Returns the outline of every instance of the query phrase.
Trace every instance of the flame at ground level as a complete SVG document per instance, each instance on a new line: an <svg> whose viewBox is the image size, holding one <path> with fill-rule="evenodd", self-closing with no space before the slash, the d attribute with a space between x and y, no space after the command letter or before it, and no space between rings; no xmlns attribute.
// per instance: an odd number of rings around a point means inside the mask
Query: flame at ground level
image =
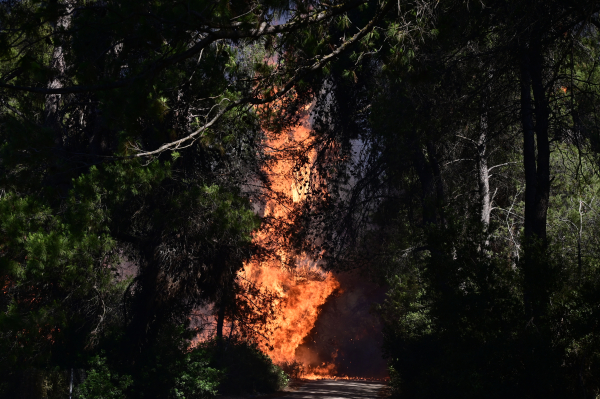
<svg viewBox="0 0 600 399"><path fill-rule="evenodd" d="M272 334L268 342L262 342L261 349L292 376L307 379L362 379L387 380L387 368L381 352L383 340L379 318L371 312L372 304L383 301L385 290L356 273L344 273L335 275L323 272L318 266L309 262L305 258L305 262L291 271L263 263L247 264L244 277L276 293L281 306L279 315L270 321Z"/></svg>
<svg viewBox="0 0 600 399"><path fill-rule="evenodd" d="M270 356L273 361L278 364L291 363L296 361L296 350L313 328L318 317L320 308L331 294L339 288L339 284L332 274L323 272L320 268L305 257L302 258L299 266L292 270L286 270L276 265L253 263L246 265L244 270L245 278L257 285L277 294L280 302L281 311L273 320L269 321L272 332L269 342L261 345L261 349Z"/></svg>

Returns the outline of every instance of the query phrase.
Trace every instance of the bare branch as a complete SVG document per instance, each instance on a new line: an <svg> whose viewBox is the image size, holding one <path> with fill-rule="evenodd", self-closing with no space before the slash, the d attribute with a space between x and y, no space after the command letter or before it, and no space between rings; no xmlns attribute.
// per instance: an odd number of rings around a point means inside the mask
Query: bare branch
<svg viewBox="0 0 600 399"><path fill-rule="evenodd" d="M504 163L492 166L493 167L488 168L488 172L489 172L495 168L505 166L511 164L517 164L520 162L506 162L508 163Z"/></svg>

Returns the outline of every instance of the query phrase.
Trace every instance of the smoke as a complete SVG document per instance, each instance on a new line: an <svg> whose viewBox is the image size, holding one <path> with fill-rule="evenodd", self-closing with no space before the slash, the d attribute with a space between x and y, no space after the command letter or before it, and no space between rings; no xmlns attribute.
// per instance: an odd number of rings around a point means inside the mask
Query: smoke
<svg viewBox="0 0 600 399"><path fill-rule="evenodd" d="M311 371L316 371L320 374L328 374L340 376L367 378L383 378L387 377L386 363L382 355L382 344L383 340L382 327L378 317L372 311L373 305L382 302L385 296L385 289L367 281L356 273L341 273L336 275L341 287L335 294L331 295L321 308L319 316L313 328L295 352L296 359L304 364Z"/></svg>

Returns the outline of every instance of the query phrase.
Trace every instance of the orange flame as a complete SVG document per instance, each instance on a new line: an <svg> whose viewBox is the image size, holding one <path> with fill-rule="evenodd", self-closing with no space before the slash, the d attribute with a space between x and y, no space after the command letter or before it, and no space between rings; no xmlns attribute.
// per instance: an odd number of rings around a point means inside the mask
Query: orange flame
<svg viewBox="0 0 600 399"><path fill-rule="evenodd" d="M261 349L270 356L275 363L292 362L296 360L296 349L314 326L318 316L318 308L324 304L328 296L340 286L336 279L329 273L323 273L314 265L301 266L294 270L288 270L271 262L251 262L245 266L246 279L277 293L282 306L281 312L275 319L270 321L273 332L269 343L273 350L269 348L267 343L263 343ZM317 278L315 274L323 274Z"/></svg>
<svg viewBox="0 0 600 399"><path fill-rule="evenodd" d="M247 263L240 275L257 285L277 294L281 312L272 319L266 329L273 331L268 343L264 342L260 345L261 349L270 356L275 363L304 362L297 357L296 350L314 326L319 314L319 309L331 294L341 286L332 274L324 271L317 262L305 254L296 255L285 251L283 244L277 250L277 259L264 260L260 261L255 259ZM278 157L276 162L270 166L267 172L272 183L271 188L275 194L265 205L265 216L275 218L285 223L290 221L290 214L294 206L300 204L306 196L310 176L311 164L314 160L314 152L309 152L307 163L299 171L293 158ZM305 116L304 123L297 126L285 137L278 137L270 140L269 146L274 154L283 153L286 148L299 150L306 149L311 144L310 129L304 125L307 119ZM267 228L255 234L254 240L259 243L268 243L275 233ZM325 364L317 370L313 368L310 375L328 376L335 373L335 366Z"/></svg>
<svg viewBox="0 0 600 399"><path fill-rule="evenodd" d="M274 226L291 223L291 215L295 207L301 204L308 191L307 183L310 176L311 165L315 158L314 152L305 150L311 146L310 129L306 126L308 118L305 114L303 121L286 135L275 135L267 142L274 160L265 170L271 183L268 190L271 194L264 204L264 216L274 222L266 225L255 234L253 240L262 246L272 248L276 256L267 260L257 257L247 262L238 274L239 280L245 280L261 290L275 295L276 304L279 310L256 335L268 338L267 340L257 339L259 348L277 364L301 362L307 372L301 376L308 379L327 378L335 378L335 364L323 364L318 367L309 367L306 353L297 354L296 350L302 343L314 326L319 314L319 310L330 295L339 289L340 285L335 277L321 268L318 261L305 254L296 254L286 249L285 240ZM211 338L215 331L205 327L215 322L210 306L198 310L189 317L203 326L189 347L194 347L198 344ZM307 163L298 169L295 157L289 154L295 151L304 151L309 154Z"/></svg>

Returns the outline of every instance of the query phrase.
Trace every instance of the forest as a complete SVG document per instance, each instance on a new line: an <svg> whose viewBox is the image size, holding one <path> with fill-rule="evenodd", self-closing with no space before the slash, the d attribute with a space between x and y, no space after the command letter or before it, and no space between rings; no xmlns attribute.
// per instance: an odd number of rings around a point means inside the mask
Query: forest
<svg viewBox="0 0 600 399"><path fill-rule="evenodd" d="M341 301L348 275L383 292L360 317L378 319L381 355L393 398L600 398L600 109L600 2L589 0L168 0L3 0L0 4L0 398L31 399L205 399L221 395L270 393L281 389L293 378L343 375L339 365L312 366L298 354L330 300Z"/></svg>

